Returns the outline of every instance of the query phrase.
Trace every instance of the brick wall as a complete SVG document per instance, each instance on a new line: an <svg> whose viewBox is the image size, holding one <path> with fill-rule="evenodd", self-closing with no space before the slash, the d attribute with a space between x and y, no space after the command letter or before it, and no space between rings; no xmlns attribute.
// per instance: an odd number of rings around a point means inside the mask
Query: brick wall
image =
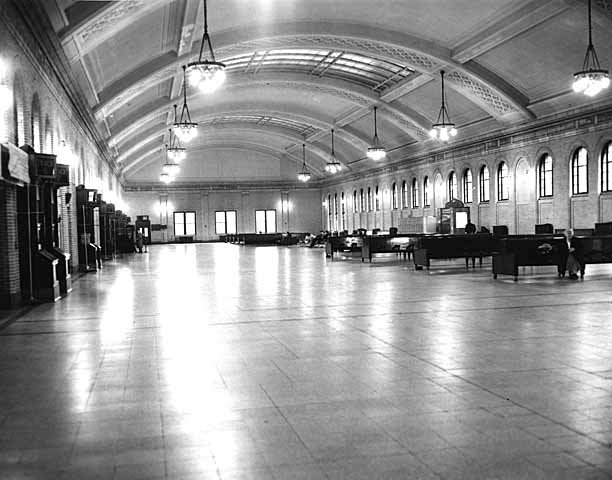
<svg viewBox="0 0 612 480"><path fill-rule="evenodd" d="M6 184L0 180L0 308L5 308L15 306L19 304L21 299L19 265L18 235L17 224L17 203L16 192L18 187L12 185Z"/></svg>

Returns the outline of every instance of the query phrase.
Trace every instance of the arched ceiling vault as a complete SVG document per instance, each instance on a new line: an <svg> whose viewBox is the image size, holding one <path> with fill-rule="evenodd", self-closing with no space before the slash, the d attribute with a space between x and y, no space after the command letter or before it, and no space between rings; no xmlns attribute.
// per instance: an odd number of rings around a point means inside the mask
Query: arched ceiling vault
<svg viewBox="0 0 612 480"><path fill-rule="evenodd" d="M293 131L275 126L271 127L253 123L247 123L240 121L229 121L219 124L212 124L201 126L199 134L206 138L214 132L214 139L227 139L225 144L229 146L241 144L240 134L255 134L264 133L290 142L292 146L297 143L303 143L303 137ZM324 165L330 153L314 144L306 144L306 152L315 157L315 161L308 161L309 168L317 175L323 175ZM153 148L137 156L126 163L122 172L126 173L141 163L149 160L151 156L164 151L165 146L158 148ZM291 153L288 148L276 148L275 150L298 165L302 166L302 158ZM159 136L159 132L141 144L139 148L143 147L152 140ZM275 148L269 144L252 142L262 147ZM205 141L198 144L199 149Z"/></svg>
<svg viewBox="0 0 612 480"><path fill-rule="evenodd" d="M439 72L445 69L447 85L459 126L485 125L488 130L531 121L542 115L554 114L556 105L568 110L585 104L568 100L569 82L558 80L571 75L584 55L586 0L441 0L438 6L427 0L400 2L393 0L253 0L245 10L243 0L209 0L209 23L217 59L228 63L228 80L223 89L209 97L188 93L193 120L201 123L203 132L223 136L223 145L232 145L231 128L237 145L239 132L259 130L279 142L273 149L295 162L290 150L305 140L320 164L329 154L320 148L333 126L342 144L338 153L348 163L355 161L355 151L364 151L371 139L370 122L363 118L377 105L384 127L393 126L396 145L418 142L424 149L434 145L425 134L435 120L439 105ZM93 111L126 171L133 171L150 161L152 143L165 139L167 125L173 121L172 104L181 104L182 66L195 58L199 51L202 28L202 0L131 0L109 1L52 0L43 2ZM611 43L612 14L609 0L594 0L595 44ZM208 138L194 148L215 142ZM571 66L565 65L566 57L572 57Z"/></svg>
<svg viewBox="0 0 612 480"><path fill-rule="evenodd" d="M221 61L255 52L281 48L341 50L398 62L424 76L420 80L410 77L404 82L381 91L378 95L381 102L391 101L428 81L443 68L449 69L449 86L471 99L496 118L503 119L509 116L512 120L530 118L531 114L526 108L527 99L506 81L494 84L495 75L483 68L477 69L466 68L452 58L451 51L422 40L409 37L409 43L396 43L407 40L404 35L372 28L358 28L354 25L327 25L326 32L334 31L333 35L319 33L322 26L319 22L309 33L270 36L236 43L223 43L224 38L237 36L236 31L216 38L216 55ZM181 66L192 60L197 53L193 51L161 65L156 62L148 63L139 70L129 72L97 95L102 101L93 108L102 117L108 116L140 93L165 80L172 79L180 72ZM300 24L270 26L269 30L292 31L303 30L306 25ZM390 41L380 41L381 37Z"/></svg>

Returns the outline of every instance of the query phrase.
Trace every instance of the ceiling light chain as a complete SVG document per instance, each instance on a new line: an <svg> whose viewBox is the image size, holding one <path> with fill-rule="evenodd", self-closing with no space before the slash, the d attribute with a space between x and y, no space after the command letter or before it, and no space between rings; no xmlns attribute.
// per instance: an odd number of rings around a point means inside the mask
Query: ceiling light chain
<svg viewBox="0 0 612 480"><path fill-rule="evenodd" d="M298 180L302 182L307 182L311 179L311 175L306 166L306 148L305 143L302 144L303 158L303 164L302 169L298 174Z"/></svg>
<svg viewBox="0 0 612 480"><path fill-rule="evenodd" d="M457 130L454 123L452 123L446 107L444 79L445 70L440 70L441 78L441 107L435 124L432 125L432 129L430 131L430 137L442 141L448 141L452 137L457 136Z"/></svg>
<svg viewBox="0 0 612 480"><path fill-rule="evenodd" d="M181 162L186 156L186 148L182 147L178 138L174 136L171 128L169 131L169 141L167 147L167 154L168 158L169 158L177 163ZM176 117L176 111L177 105L174 105L175 113Z"/></svg>
<svg viewBox="0 0 612 480"><path fill-rule="evenodd" d="M207 10L207 0L203 0L204 22L204 31L201 43L199 56L197 61L187 64L187 73L190 85L198 88L203 93L210 93L214 91L224 83L226 76L225 70L226 66L224 63L216 61L212 45L208 31ZM203 59L205 43L211 60Z"/></svg>
<svg viewBox="0 0 612 480"><path fill-rule="evenodd" d="M375 105L373 109L374 113L374 135L372 145L368 148L367 153L367 157L371 159L376 161L384 159L386 156L386 150L381 144L377 134L377 108Z"/></svg>
<svg viewBox="0 0 612 480"><path fill-rule="evenodd" d="M198 131L198 124L191 121L190 113L187 102L186 66L183 66L183 104L179 121L177 120L175 111L175 118L173 126L174 134L183 142L187 143L197 137Z"/></svg>
<svg viewBox="0 0 612 480"><path fill-rule="evenodd" d="M588 96L591 97L596 95L609 86L610 82L608 70L601 68L592 40L592 23L591 0L588 0L588 37L589 41L583 64L582 70L574 74L574 81L572 85L573 90L577 93L583 93Z"/></svg>
<svg viewBox="0 0 612 480"><path fill-rule="evenodd" d="M327 162L325 167L325 171L331 174L339 173L342 169L342 165L337 159L335 155L334 142L334 129L331 129L331 152L330 157Z"/></svg>

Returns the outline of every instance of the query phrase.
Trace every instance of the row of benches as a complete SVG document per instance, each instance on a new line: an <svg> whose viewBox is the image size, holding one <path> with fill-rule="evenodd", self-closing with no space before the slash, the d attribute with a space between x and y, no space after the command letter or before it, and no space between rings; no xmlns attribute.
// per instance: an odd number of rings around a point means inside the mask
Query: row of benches
<svg viewBox="0 0 612 480"><path fill-rule="evenodd" d="M300 232L288 232L284 233L240 233L219 235L220 241L228 243L247 245L294 245L304 241L309 234Z"/></svg>
<svg viewBox="0 0 612 480"><path fill-rule="evenodd" d="M412 257L416 269L430 268L431 260L444 259L465 258L467 269L471 258L473 267L477 258L482 266L482 257L493 257L493 275L496 279L498 274L513 275L517 281L520 266L539 266L546 265L557 266L559 275L564 276L569 251L565 236L556 234L548 235L517 235L497 236L490 234L456 235L424 234L403 234L394 236L387 235L377 236L342 236L329 238L326 247L327 256L332 258L340 252L360 253L362 262L368 259L371 263L373 255L381 253L395 253L406 258ZM581 276L584 276L585 264L612 263L612 235L593 235L591 236L576 236L574 241L582 260Z"/></svg>

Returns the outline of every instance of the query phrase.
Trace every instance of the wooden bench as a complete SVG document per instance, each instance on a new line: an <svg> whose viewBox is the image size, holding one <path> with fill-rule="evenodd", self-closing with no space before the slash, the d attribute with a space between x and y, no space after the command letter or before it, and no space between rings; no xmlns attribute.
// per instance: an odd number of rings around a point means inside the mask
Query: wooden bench
<svg viewBox="0 0 612 480"><path fill-rule="evenodd" d="M518 266L556 266L559 276L564 276L568 253L568 246L565 236L559 235L512 235L496 239L498 251L493 254L493 277L497 278L498 274L514 275L514 281L518 281Z"/></svg>
<svg viewBox="0 0 612 480"><path fill-rule="evenodd" d="M326 256L334 260L334 253L345 252L349 252L353 253L357 252L361 252L363 244L363 239L366 237L360 236L349 235L347 236L331 236L326 239Z"/></svg>
<svg viewBox="0 0 612 480"><path fill-rule="evenodd" d="M392 236L390 235L371 236L363 237L363 245L361 251L361 257L363 262L367 257L371 263L373 255L381 253L395 253L405 259L409 258L414 251L414 247L418 238L427 234L400 234Z"/></svg>
<svg viewBox="0 0 612 480"><path fill-rule="evenodd" d="M477 234L448 235L444 234L428 235L418 237L414 249L414 261L415 269L419 270L425 267L429 270L431 259L442 259L465 258L467 269L469 266L469 259L472 258L472 266L475 267L475 259L479 258L481 266L483 257L492 255L495 250L496 244L496 238L490 234L482 234Z"/></svg>

